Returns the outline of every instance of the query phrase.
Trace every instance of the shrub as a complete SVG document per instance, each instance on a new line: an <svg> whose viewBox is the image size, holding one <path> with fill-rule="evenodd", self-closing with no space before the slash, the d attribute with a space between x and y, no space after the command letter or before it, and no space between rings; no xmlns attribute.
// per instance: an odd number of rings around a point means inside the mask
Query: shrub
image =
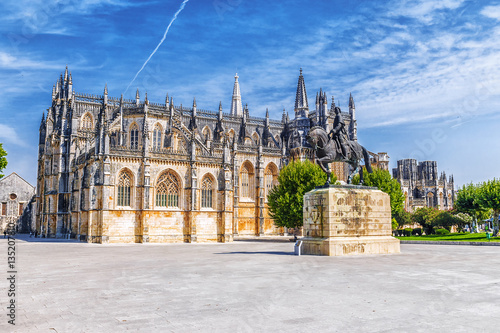
<svg viewBox="0 0 500 333"><path fill-rule="evenodd" d="M450 231L444 228L441 228L436 230L436 234L441 236L450 234Z"/></svg>
<svg viewBox="0 0 500 333"><path fill-rule="evenodd" d="M404 236L408 237L412 235L412 233L413 229L411 228L405 228L403 234L404 232Z"/></svg>
<svg viewBox="0 0 500 333"><path fill-rule="evenodd" d="M422 228L414 228L412 231L412 235L416 235L421 236L422 234Z"/></svg>

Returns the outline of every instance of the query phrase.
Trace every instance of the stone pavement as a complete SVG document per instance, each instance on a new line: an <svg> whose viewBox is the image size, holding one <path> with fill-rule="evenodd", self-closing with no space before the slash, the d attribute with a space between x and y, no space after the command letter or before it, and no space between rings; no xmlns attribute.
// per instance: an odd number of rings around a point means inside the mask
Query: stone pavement
<svg viewBox="0 0 500 333"><path fill-rule="evenodd" d="M341 257L293 256L293 242L257 242L241 241L225 244L146 244L106 245L36 239L17 240L16 249L17 271L16 326L7 325L7 241L0 238L1 288L0 332L250 332L498 332L500 325L500 247L424 245L401 244L401 254L392 255Z"/></svg>

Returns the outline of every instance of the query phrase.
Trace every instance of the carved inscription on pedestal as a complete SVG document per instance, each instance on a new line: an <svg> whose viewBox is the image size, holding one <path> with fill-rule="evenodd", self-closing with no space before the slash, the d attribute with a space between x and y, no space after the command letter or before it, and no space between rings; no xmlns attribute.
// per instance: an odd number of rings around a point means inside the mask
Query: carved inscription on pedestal
<svg viewBox="0 0 500 333"><path fill-rule="evenodd" d="M325 202L325 198L321 195L317 195L315 196L311 196L306 198L305 206L306 208L304 214L305 220L309 225L309 230L306 236L319 237L323 237L323 232L324 214L325 208L324 206Z"/></svg>

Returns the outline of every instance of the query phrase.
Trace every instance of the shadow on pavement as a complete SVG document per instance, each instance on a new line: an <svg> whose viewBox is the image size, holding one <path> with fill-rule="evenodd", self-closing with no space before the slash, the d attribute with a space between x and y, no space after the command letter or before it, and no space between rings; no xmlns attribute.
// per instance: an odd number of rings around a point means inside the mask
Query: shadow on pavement
<svg viewBox="0 0 500 333"><path fill-rule="evenodd" d="M214 253L217 254L262 254L281 255L295 255L294 252L273 251L235 251L233 252L226 252Z"/></svg>
<svg viewBox="0 0 500 333"><path fill-rule="evenodd" d="M80 242L74 239L67 239L45 238L35 238L33 234L30 238L30 234L16 234L9 237L16 239L14 240L18 241L21 241L33 243L80 243ZM1 237L0 237L0 239L5 239ZM7 240L7 237L4 238Z"/></svg>

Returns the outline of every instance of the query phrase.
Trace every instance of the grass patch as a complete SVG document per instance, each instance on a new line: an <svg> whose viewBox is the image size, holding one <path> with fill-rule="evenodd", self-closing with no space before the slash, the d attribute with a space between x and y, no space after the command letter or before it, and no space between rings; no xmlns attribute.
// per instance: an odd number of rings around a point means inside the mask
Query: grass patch
<svg viewBox="0 0 500 333"><path fill-rule="evenodd" d="M487 238L486 233L452 233L448 235L433 235L413 236L409 236L405 237L397 236L398 239L403 240L409 240L430 241L452 241L475 242L500 242L500 237L492 237L489 241Z"/></svg>

